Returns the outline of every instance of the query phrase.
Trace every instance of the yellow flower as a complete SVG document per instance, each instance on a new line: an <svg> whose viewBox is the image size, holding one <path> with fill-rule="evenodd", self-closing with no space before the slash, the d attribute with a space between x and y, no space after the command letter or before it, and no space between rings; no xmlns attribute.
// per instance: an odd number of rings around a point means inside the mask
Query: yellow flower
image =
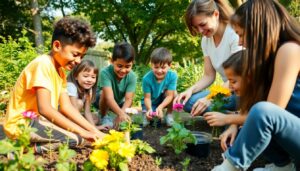
<svg viewBox="0 0 300 171"><path fill-rule="evenodd" d="M127 143L123 143L119 144L121 145L119 150L118 153L120 156L125 157L131 158L134 157L135 151L135 146L131 144Z"/></svg>
<svg viewBox="0 0 300 171"><path fill-rule="evenodd" d="M103 139L97 139L93 144L92 142L92 147L93 145L95 149L96 149L106 146L109 142L107 139L107 138L104 137Z"/></svg>
<svg viewBox="0 0 300 171"><path fill-rule="evenodd" d="M231 95L231 93L229 89L219 85L214 85L212 86L211 86L209 90L210 90L210 93L207 97L207 99L211 99L218 95L219 94L224 95L224 97L227 97Z"/></svg>
<svg viewBox="0 0 300 171"><path fill-rule="evenodd" d="M117 153L120 148L120 142L112 142L114 143L110 143L108 146L108 149L112 151L113 152Z"/></svg>
<svg viewBox="0 0 300 171"><path fill-rule="evenodd" d="M117 141L124 140L124 133L113 130L110 130L109 132L113 138Z"/></svg>
<svg viewBox="0 0 300 171"><path fill-rule="evenodd" d="M99 169L106 170L106 168L108 164L109 155L107 151L101 150L94 150L91 154L89 158L90 158L91 162Z"/></svg>

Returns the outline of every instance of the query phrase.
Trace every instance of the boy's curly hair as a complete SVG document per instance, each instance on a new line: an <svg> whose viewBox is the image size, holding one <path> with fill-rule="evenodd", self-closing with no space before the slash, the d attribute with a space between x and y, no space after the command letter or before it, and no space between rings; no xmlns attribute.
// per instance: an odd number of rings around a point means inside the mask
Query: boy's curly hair
<svg viewBox="0 0 300 171"><path fill-rule="evenodd" d="M61 19L54 25L54 31L52 37L52 45L55 40L59 40L62 44L63 45L69 45L77 43L88 48L88 47L92 47L95 46L96 42L96 38L94 33L91 28L90 24L89 24L85 21L81 19L69 17L65 17Z"/></svg>

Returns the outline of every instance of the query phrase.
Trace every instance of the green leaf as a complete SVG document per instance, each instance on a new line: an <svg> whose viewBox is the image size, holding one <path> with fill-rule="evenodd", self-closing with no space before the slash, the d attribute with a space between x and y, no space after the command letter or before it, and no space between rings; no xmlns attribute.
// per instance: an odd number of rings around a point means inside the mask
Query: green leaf
<svg viewBox="0 0 300 171"><path fill-rule="evenodd" d="M59 171L70 171L70 167L69 163L63 162L64 163L60 163L56 164L56 169Z"/></svg>
<svg viewBox="0 0 300 171"><path fill-rule="evenodd" d="M5 140L1 140L0 143L0 154L5 154L18 150L19 148L14 146L14 145L10 140L6 139Z"/></svg>
<svg viewBox="0 0 300 171"><path fill-rule="evenodd" d="M66 145L62 145L61 147L60 145L59 152L59 160L64 161L66 161L70 159L75 156L76 156L76 152L74 150L68 149L70 148Z"/></svg>
<svg viewBox="0 0 300 171"><path fill-rule="evenodd" d="M122 121L124 122L121 122L119 128L121 129L119 130L126 131L130 130L130 123L126 121Z"/></svg>
<svg viewBox="0 0 300 171"><path fill-rule="evenodd" d="M24 163L29 164L33 164L35 161L35 157L33 153L31 152L29 152L25 154L24 153L21 159L19 160L22 160Z"/></svg>
<svg viewBox="0 0 300 171"><path fill-rule="evenodd" d="M95 167L90 160L88 160L84 162L83 166L83 170L86 171L90 171L94 170Z"/></svg>
<svg viewBox="0 0 300 171"><path fill-rule="evenodd" d="M120 164L119 162L119 167L120 171L129 171L127 163L121 162Z"/></svg>
<svg viewBox="0 0 300 171"><path fill-rule="evenodd" d="M160 144L162 145L166 143L167 142L167 138L168 137L164 136L160 138Z"/></svg>

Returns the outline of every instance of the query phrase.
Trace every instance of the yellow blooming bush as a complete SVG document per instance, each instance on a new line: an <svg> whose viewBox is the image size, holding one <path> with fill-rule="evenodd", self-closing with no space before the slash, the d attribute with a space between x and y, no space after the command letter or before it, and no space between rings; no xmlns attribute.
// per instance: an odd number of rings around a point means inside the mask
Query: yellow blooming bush
<svg viewBox="0 0 300 171"><path fill-rule="evenodd" d="M145 146L145 144L150 148L149 144L142 142L136 142L134 143L126 142L125 138L124 133L115 131L116 130L111 130L110 129L109 134L105 135L103 139L95 141L92 145L94 149L90 155L89 157L89 161L85 162L84 166L85 170L107 170L108 167L113 168L117 170L125 171L128 170L128 163L134 156L136 152L137 149L138 154L141 150L142 145ZM143 151L150 152L146 150L145 150Z"/></svg>

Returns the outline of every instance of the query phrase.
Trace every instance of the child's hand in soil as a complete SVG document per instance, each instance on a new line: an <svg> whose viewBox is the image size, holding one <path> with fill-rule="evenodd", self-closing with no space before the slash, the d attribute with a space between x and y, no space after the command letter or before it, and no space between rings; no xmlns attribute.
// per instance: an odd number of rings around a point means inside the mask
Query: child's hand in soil
<svg viewBox="0 0 300 171"><path fill-rule="evenodd" d="M152 120L152 118L156 115L153 115L154 111L153 113L152 109L148 110L146 113L146 117L148 120Z"/></svg>
<svg viewBox="0 0 300 171"><path fill-rule="evenodd" d="M111 129L111 127L107 125L100 125L95 127L97 128L97 129L101 131L107 131Z"/></svg>
<svg viewBox="0 0 300 171"><path fill-rule="evenodd" d="M231 125L230 127L219 136L221 145L221 149L222 147L223 151L226 151L228 147L228 146L232 146L238 131L238 129L237 125Z"/></svg>
<svg viewBox="0 0 300 171"><path fill-rule="evenodd" d="M99 131L86 131L80 135L81 137L91 142L93 142L98 139L102 139L103 138L105 134Z"/></svg>
<svg viewBox="0 0 300 171"><path fill-rule="evenodd" d="M160 119L164 118L163 117L163 110L162 109L158 107L156 110L157 117Z"/></svg>
<svg viewBox="0 0 300 171"><path fill-rule="evenodd" d="M131 122L131 120L130 116L125 113L118 115L117 116L115 119L113 128L117 130L119 129L119 127L120 123L126 121L127 122Z"/></svg>

